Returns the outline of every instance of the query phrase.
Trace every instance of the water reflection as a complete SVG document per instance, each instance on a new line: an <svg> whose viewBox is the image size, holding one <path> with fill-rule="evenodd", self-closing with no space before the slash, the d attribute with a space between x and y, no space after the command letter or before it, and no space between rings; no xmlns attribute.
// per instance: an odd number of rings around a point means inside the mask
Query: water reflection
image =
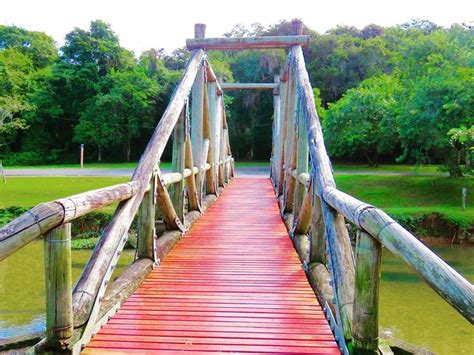
<svg viewBox="0 0 474 355"><path fill-rule="evenodd" d="M0 263L0 340L15 335L22 335L44 330L45 322L45 298L43 250L43 242L39 241L30 244ZM73 282L77 281L92 251L88 250L72 250L72 274ZM115 276L133 260L133 251L127 250L122 254L115 272Z"/></svg>

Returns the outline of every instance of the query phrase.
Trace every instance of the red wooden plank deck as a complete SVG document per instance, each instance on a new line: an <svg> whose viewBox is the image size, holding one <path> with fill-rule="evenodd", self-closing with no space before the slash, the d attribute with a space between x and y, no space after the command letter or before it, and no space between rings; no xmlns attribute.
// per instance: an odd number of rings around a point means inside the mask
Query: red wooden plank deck
<svg viewBox="0 0 474 355"><path fill-rule="evenodd" d="M187 352L195 354L214 352L251 353L340 353L323 312L309 284L281 219L272 187L268 179L254 178L236 178L226 189L215 203L177 244L159 267L155 269L112 319L102 328L82 353L168 353Z"/></svg>

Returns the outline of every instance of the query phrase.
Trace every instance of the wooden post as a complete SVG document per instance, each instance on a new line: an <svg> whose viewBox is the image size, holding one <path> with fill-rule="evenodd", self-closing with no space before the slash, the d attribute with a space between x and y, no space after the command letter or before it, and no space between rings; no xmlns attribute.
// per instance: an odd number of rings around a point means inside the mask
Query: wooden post
<svg viewBox="0 0 474 355"><path fill-rule="evenodd" d="M182 174L182 178L180 182L173 184L171 188L171 196L178 218L182 221L184 221L184 180L185 158L185 147L186 143L185 141L186 127L185 108L184 108L176 124L174 131L173 145L172 162L172 171Z"/></svg>
<svg viewBox="0 0 474 355"><path fill-rule="evenodd" d="M280 124L281 126L280 117L280 95L278 89L275 89L273 95L273 106L274 110L273 117L273 124L272 157L272 178L274 187L277 189L278 183L279 173L278 164L280 160L279 155L279 149L281 144L280 139ZM274 82L279 86L280 79L279 75L275 75Z"/></svg>
<svg viewBox="0 0 474 355"><path fill-rule="evenodd" d="M71 253L71 223L66 223L53 229L45 235L44 249L46 293L46 343L48 348L63 350L70 348L70 339L73 334L72 290Z"/></svg>
<svg viewBox="0 0 474 355"><path fill-rule="evenodd" d="M310 262L318 262L326 265L326 252L325 231L323 215L322 211L320 198L317 194L317 187L313 184L316 184L316 179L313 178L312 186L311 223L310 246Z"/></svg>
<svg viewBox="0 0 474 355"><path fill-rule="evenodd" d="M465 210L466 208L467 193L467 189L468 188L464 187L462 189L462 209Z"/></svg>
<svg viewBox="0 0 474 355"><path fill-rule="evenodd" d="M218 138L216 144L217 142L216 155L216 159L219 163L218 170L218 183L219 187L224 187L224 167L223 160L225 159L223 151L224 144L223 125L223 120L224 104L223 95L218 95L217 100L217 105L216 128L217 132L216 134Z"/></svg>
<svg viewBox="0 0 474 355"><path fill-rule="evenodd" d="M82 169L84 166L84 144L81 144L80 147L80 168Z"/></svg>
<svg viewBox="0 0 474 355"><path fill-rule="evenodd" d="M195 165L199 167L204 163L202 156L203 126L204 81L204 68L202 65L196 77L192 90L191 128L191 136L193 160ZM198 172L195 178L198 198L200 202L202 198L203 180L201 172Z"/></svg>
<svg viewBox="0 0 474 355"><path fill-rule="evenodd" d="M214 181L214 190L217 195L218 191L217 186L218 188L219 162L219 153L220 131L219 109L221 96L217 95L217 81L209 81L208 84L208 91L207 89L208 99L209 114L210 124L210 136L212 155L212 160L211 164L213 171L212 170Z"/></svg>
<svg viewBox="0 0 474 355"><path fill-rule="evenodd" d="M287 111L288 118L287 119L287 129L285 147L285 173L284 196L284 213L289 213L293 211L294 193L295 179L292 174L292 170L296 168L296 112L298 97L295 76L291 74L290 78Z"/></svg>
<svg viewBox="0 0 474 355"><path fill-rule="evenodd" d="M0 160L0 170L2 174L3 183L5 184L6 182L6 178L2 162L2 160Z"/></svg>
<svg viewBox="0 0 474 355"><path fill-rule="evenodd" d="M138 217L138 234L137 257L140 258L147 258L154 261L154 248L155 226L155 178L153 177L150 184L151 184L150 190L145 193L141 204L139 208Z"/></svg>
<svg viewBox="0 0 474 355"><path fill-rule="evenodd" d="M352 331L354 351L355 354L378 354L378 317L379 289L381 269L382 246L378 241L363 231L359 231L357 236L356 257L355 284Z"/></svg>
<svg viewBox="0 0 474 355"><path fill-rule="evenodd" d="M280 116L279 139L278 151L277 172L278 186L277 188L278 196L281 196L283 192L284 176L284 162L285 164L284 156L285 146L287 127L287 116L286 109L288 98L288 85L287 81L280 81Z"/></svg>
<svg viewBox="0 0 474 355"><path fill-rule="evenodd" d="M205 38L206 25L201 23L198 23L194 25L194 38Z"/></svg>
<svg viewBox="0 0 474 355"><path fill-rule="evenodd" d="M187 179L188 199L188 211L201 211L200 203L196 186L196 178L193 172ZM191 137L188 131L186 138L185 147L185 165L186 169L190 169L192 173L194 169L194 164L192 152L191 141Z"/></svg>
<svg viewBox="0 0 474 355"><path fill-rule="evenodd" d="M217 195L217 187L215 184L215 170L213 152L213 137L211 125L211 119L212 119L210 106L212 105L214 108L215 102L214 100L211 104L210 100L215 96L211 96L211 98L208 95L208 85L213 83L204 84L203 105L203 139L209 140L209 148L207 156L203 156L203 163L209 163L211 167L210 169L206 171L206 194L213 194ZM213 108L212 112L213 116L215 111ZM214 88L214 95L215 93L215 86Z"/></svg>
<svg viewBox="0 0 474 355"><path fill-rule="evenodd" d="M294 36L298 36L303 34L303 23L302 21L298 19L294 19L293 21L292 19L292 33Z"/></svg>
<svg viewBox="0 0 474 355"><path fill-rule="evenodd" d="M308 146L306 126L302 108L298 109L297 126L297 151L296 172L297 176L303 173L308 173ZM299 213L305 194L306 188L297 178L295 182L295 187L293 212L295 216L295 220ZM303 104L300 101L298 105L299 107Z"/></svg>

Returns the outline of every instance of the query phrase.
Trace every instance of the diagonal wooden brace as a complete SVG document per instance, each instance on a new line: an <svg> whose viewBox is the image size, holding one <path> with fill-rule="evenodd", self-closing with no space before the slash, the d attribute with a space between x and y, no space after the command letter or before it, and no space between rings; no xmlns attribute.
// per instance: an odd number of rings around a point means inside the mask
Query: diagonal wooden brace
<svg viewBox="0 0 474 355"><path fill-rule="evenodd" d="M157 166L155 169L155 175L156 203L163 215L164 222L168 229L173 230L179 230L183 232L185 231L185 227L177 215L169 194L161 177L161 171Z"/></svg>

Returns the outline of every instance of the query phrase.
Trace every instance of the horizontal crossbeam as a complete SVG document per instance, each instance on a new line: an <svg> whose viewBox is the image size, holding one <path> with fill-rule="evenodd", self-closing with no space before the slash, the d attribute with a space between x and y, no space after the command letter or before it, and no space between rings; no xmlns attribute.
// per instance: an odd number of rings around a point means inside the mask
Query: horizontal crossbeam
<svg viewBox="0 0 474 355"><path fill-rule="evenodd" d="M278 84L272 83L221 83L221 87L223 91L242 90L248 90L246 89L255 90L272 90L276 88Z"/></svg>
<svg viewBox="0 0 474 355"><path fill-rule="evenodd" d="M292 36L276 36L254 37L246 37L238 38L240 37L218 38L202 38L186 39L186 45L188 49L199 49L222 50L234 50L257 49L280 48L287 48L295 45L308 46L311 39L309 35L296 35Z"/></svg>

